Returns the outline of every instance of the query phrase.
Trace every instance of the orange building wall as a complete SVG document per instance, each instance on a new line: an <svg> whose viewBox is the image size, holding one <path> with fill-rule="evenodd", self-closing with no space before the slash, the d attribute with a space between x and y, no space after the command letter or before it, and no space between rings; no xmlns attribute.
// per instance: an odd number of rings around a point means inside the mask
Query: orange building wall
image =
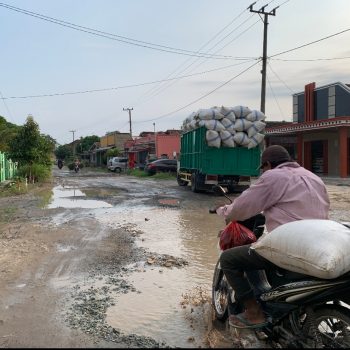
<svg viewBox="0 0 350 350"><path fill-rule="evenodd" d="M169 159L173 159L173 152L175 151L177 155L179 154L180 150L180 135L157 135L156 138L156 153L157 157L159 157L163 154L167 154Z"/></svg>

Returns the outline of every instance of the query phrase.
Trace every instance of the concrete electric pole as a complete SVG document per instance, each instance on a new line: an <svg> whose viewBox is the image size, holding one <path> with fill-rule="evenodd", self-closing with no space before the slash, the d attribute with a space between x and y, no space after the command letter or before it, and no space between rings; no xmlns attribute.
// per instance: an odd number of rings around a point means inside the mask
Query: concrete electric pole
<svg viewBox="0 0 350 350"><path fill-rule="evenodd" d="M275 7L275 8L268 12L265 12L265 8L269 5L262 6L261 9L257 10L253 10L253 7L256 2L254 2L247 8L252 12L260 14L258 15L263 14L264 16L264 29L263 46L262 67L261 73L262 73L261 95L261 106L260 108L261 112L265 113L265 109L266 89L266 73L267 53L267 34L268 20L268 16L271 15L275 16L275 12L276 10L279 6Z"/></svg>
<svg viewBox="0 0 350 350"><path fill-rule="evenodd" d="M75 157L75 146L74 142L75 138L74 140L74 134L76 131L77 130L73 130L69 131L72 132L73 136L73 157Z"/></svg>
<svg viewBox="0 0 350 350"><path fill-rule="evenodd" d="M156 135L155 126L155 122L153 122L154 132L154 137L155 151L156 158L158 158L157 155L157 142L156 138L157 139Z"/></svg>
<svg viewBox="0 0 350 350"><path fill-rule="evenodd" d="M131 118L131 111L134 109L132 108L123 108L123 111L128 111L129 113L129 118L130 134L130 135L132 139L132 133Z"/></svg>

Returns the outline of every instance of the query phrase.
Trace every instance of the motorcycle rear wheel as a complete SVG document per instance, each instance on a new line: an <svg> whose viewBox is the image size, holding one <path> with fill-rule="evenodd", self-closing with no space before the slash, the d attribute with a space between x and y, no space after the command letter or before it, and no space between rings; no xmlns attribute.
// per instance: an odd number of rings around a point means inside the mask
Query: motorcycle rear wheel
<svg viewBox="0 0 350 350"><path fill-rule="evenodd" d="M316 337L310 324L305 324L304 333L308 338L307 344L311 347L336 348L350 348L350 310L344 307L330 304L319 308L314 311L314 317L315 321L314 324L316 332L317 332Z"/></svg>
<svg viewBox="0 0 350 350"><path fill-rule="evenodd" d="M212 303L214 310L215 315L215 319L219 320L223 322L228 318L229 300L229 293L228 282L227 282L223 272L219 267L219 260L215 267L213 279L212 292Z"/></svg>

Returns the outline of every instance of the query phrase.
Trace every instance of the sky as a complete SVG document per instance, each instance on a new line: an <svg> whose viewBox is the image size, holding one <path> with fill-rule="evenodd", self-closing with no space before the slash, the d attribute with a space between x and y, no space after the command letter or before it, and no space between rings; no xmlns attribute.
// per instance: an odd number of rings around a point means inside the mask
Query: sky
<svg viewBox="0 0 350 350"><path fill-rule="evenodd" d="M131 128L134 138L144 131L165 131L169 129L180 129L183 121L195 110L217 106L233 107L241 104L260 111L261 95L261 59L263 51L263 16L248 10L253 0L10 0L0 3L0 40L1 54L0 77L0 114L9 122L22 126L30 114L38 124L41 133L49 135L60 144L70 143L75 139L93 135L102 136L111 131L130 132L129 109L131 114ZM319 87L337 82L350 83L350 26L349 22L350 0L257 0L252 9L257 11L267 4L264 12L269 12L278 6L274 15L268 15L267 50L266 121L292 121L293 107L292 95L303 91L306 84L313 82Z"/></svg>

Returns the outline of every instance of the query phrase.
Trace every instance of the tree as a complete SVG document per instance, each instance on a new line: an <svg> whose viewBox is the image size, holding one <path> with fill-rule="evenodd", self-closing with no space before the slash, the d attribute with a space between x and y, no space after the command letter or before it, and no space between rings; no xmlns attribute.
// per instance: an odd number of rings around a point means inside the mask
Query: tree
<svg viewBox="0 0 350 350"><path fill-rule="evenodd" d="M110 148L112 149L108 149L106 153L106 157L115 157L120 155L121 153L121 151L119 149L115 148Z"/></svg>
<svg viewBox="0 0 350 350"><path fill-rule="evenodd" d="M15 136L19 131L20 127L14 124L7 122L5 118L1 116L0 117L0 151L5 152L9 151L9 143Z"/></svg>
<svg viewBox="0 0 350 350"><path fill-rule="evenodd" d="M66 160L72 158L73 156L71 148L67 145L61 145L59 146L58 146L54 153L58 159Z"/></svg>
<svg viewBox="0 0 350 350"><path fill-rule="evenodd" d="M9 143L9 156L13 161L17 161L20 166L25 165L39 164L47 166L51 165L50 155L52 151L52 144L50 140L46 137L41 135L38 124L34 120L33 116L28 116L25 124L21 127L20 127L18 132L15 136Z"/></svg>
<svg viewBox="0 0 350 350"><path fill-rule="evenodd" d="M88 151L95 142L99 142L101 138L95 135L91 135L93 136L87 136L80 139L80 143L81 149L82 152L87 151Z"/></svg>

